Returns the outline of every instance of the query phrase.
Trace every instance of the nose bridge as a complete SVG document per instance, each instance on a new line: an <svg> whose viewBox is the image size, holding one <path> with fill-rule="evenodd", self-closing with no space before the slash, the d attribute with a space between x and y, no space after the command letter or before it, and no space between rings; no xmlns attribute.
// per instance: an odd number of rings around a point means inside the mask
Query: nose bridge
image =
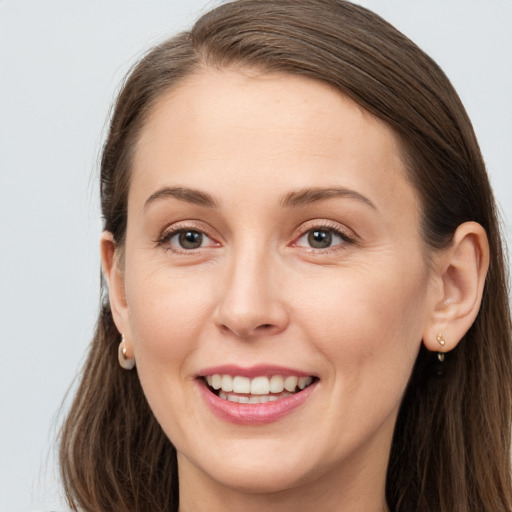
<svg viewBox="0 0 512 512"><path fill-rule="evenodd" d="M266 247L251 240L247 240L231 250L221 290L215 321L220 328L241 337L278 333L286 327L288 320L282 291L277 280L279 269L279 258Z"/></svg>

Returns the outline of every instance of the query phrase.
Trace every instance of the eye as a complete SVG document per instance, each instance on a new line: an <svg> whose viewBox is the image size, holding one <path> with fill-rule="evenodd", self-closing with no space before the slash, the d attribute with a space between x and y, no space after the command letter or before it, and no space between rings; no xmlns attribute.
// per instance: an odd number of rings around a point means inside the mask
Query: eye
<svg viewBox="0 0 512 512"><path fill-rule="evenodd" d="M206 247L218 245L211 238L201 231L195 229L185 228L177 229L165 234L159 242L160 245L164 245L168 249L176 252L189 251Z"/></svg>
<svg viewBox="0 0 512 512"><path fill-rule="evenodd" d="M294 245L314 249L319 249L319 250L332 248L352 242L353 240L341 231L330 227L316 227L309 230L297 239Z"/></svg>
<svg viewBox="0 0 512 512"><path fill-rule="evenodd" d="M323 249L331 246L333 241L335 237L331 231L321 230L312 230L307 233L307 241L309 245L313 248Z"/></svg>
<svg viewBox="0 0 512 512"><path fill-rule="evenodd" d="M197 231L189 230L182 230L177 233L170 239L170 244L174 240L181 248L186 249L196 249L201 247L203 243L203 233Z"/></svg>

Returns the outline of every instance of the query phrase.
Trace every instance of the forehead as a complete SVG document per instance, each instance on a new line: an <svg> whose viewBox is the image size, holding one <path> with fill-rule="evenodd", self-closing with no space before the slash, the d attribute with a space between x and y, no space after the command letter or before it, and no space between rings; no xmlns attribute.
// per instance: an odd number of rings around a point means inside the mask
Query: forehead
<svg viewBox="0 0 512 512"><path fill-rule="evenodd" d="M328 85L311 79L283 74L264 74L243 70L207 70L192 76L162 97L154 107L143 129L135 151L129 201L141 201L160 186L185 185L201 189L207 188L212 195L223 197L235 188L243 197L243 192L250 192L251 197L261 195L270 202L273 191L277 195L296 188L324 186L341 186L354 188L373 196L377 205L393 197L408 198L411 208L416 209L414 193L406 180L398 139L388 126Z"/></svg>

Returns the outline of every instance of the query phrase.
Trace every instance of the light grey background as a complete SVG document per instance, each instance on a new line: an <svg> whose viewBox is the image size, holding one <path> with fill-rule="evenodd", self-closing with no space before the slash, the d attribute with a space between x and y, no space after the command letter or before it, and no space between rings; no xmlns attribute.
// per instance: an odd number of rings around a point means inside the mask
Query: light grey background
<svg viewBox="0 0 512 512"><path fill-rule="evenodd" d="M81 0L0 0L0 358L0 512L26 511L59 506L59 494L52 454L62 400L82 361L96 318L99 275L98 239L101 227L96 186L97 160L108 110L123 74L146 47L191 24L198 15L216 3L199 0ZM471 115L505 219L510 240L512 215L512 0L359 0L362 4L382 14L435 58L450 77Z"/></svg>

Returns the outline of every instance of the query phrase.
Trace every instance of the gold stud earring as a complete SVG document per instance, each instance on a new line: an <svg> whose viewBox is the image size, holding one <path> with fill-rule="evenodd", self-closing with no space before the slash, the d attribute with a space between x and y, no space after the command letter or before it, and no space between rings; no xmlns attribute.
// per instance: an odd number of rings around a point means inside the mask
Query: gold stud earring
<svg viewBox="0 0 512 512"><path fill-rule="evenodd" d="M127 349L125 340L122 334L122 339L119 345L118 350L118 360L121 367L126 370L132 370L135 365L135 359L127 357Z"/></svg>

